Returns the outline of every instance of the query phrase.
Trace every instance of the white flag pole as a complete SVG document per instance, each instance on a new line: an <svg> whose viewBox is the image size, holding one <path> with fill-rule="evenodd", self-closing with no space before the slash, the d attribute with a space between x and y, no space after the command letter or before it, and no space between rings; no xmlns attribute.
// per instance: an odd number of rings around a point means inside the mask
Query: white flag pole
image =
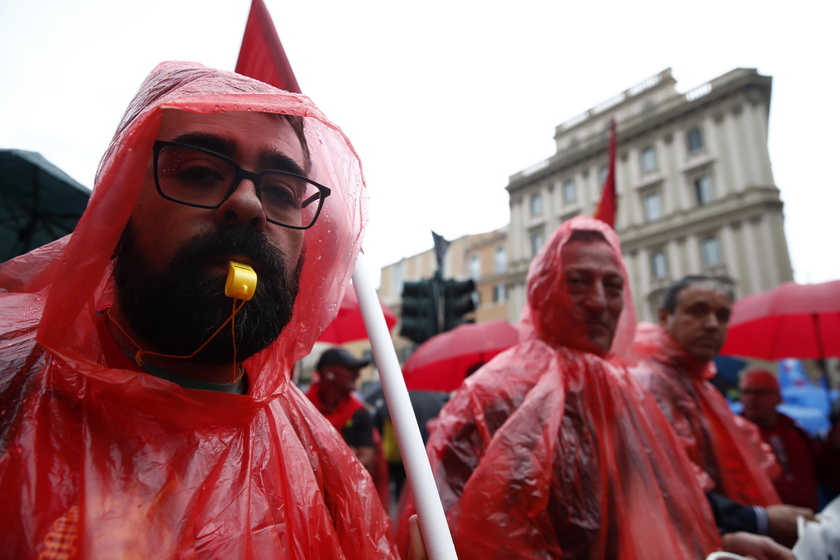
<svg viewBox="0 0 840 560"><path fill-rule="evenodd" d="M431 560L456 560L457 556L416 419L396 354L374 286L370 278L363 253L359 252L353 275L353 282L377 367L379 371L383 389L405 467L408 482L412 491L418 514L418 518L427 553Z"/></svg>

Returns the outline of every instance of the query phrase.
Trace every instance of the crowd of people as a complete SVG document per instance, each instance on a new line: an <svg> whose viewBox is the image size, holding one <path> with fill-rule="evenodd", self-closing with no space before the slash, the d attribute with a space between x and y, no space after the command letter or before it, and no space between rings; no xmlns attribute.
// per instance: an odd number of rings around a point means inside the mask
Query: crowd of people
<svg viewBox="0 0 840 560"><path fill-rule="evenodd" d="M316 382L304 394L288 376L332 319L360 248L367 216L367 197L360 162L346 136L307 99L236 74L189 63L162 63L150 74L129 106L101 163L88 209L72 235L0 265L0 484L4 500L0 552L3 558L426 558L410 493L392 524L383 449L370 414L352 392L364 361L339 348L321 355ZM816 448L786 420L767 411L779 392L769 373L743 378L744 418L733 415L709 381L712 360L724 341L733 297L728 285L706 277L688 277L666 291L656 325L637 324L617 233L599 220L579 216L562 224L536 256L528 272L522 341L469 376L430 425L427 451L459 558L698 559L721 549L762 559L791 559L798 517L814 520L813 484L799 475L828 451Z"/></svg>

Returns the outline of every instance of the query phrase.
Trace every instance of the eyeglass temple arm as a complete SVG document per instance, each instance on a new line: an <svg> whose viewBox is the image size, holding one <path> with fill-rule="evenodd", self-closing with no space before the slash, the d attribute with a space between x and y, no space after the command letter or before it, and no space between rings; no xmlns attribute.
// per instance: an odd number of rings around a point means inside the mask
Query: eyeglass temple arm
<svg viewBox="0 0 840 560"><path fill-rule="evenodd" d="M320 199L321 197L321 193L319 192L314 194L307 199L302 202L301 207L302 208L304 208L310 204Z"/></svg>

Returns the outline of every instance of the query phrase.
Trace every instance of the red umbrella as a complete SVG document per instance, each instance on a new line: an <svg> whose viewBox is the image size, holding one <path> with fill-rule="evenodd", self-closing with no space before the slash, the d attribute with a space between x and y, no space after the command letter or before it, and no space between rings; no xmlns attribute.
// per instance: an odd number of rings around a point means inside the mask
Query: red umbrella
<svg viewBox="0 0 840 560"><path fill-rule="evenodd" d="M720 354L775 360L786 358L819 359L831 356L840 356L840 280L817 284L799 284L787 282L774 289L747 297L735 302L726 341Z"/></svg>
<svg viewBox="0 0 840 560"><path fill-rule="evenodd" d="M368 337L354 286L349 285L346 290L337 315L324 332L318 339L318 342L334 344L341 344L369 338ZM388 329L393 328L397 321L396 315L384 304L380 302Z"/></svg>
<svg viewBox="0 0 840 560"><path fill-rule="evenodd" d="M461 325L452 330L436 335L420 345L405 363L403 370L408 390L442 391L449 392L458 388L463 381L470 367L488 361L496 355L519 342L519 328L505 321L495 320L487 322L474 324L470 323Z"/></svg>

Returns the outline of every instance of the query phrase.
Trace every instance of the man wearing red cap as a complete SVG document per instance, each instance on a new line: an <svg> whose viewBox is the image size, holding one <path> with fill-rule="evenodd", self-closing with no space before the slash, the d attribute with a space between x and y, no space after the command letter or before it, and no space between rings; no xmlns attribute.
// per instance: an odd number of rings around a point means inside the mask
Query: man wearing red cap
<svg viewBox="0 0 840 560"><path fill-rule="evenodd" d="M771 446L782 469L782 474L774 480L774 484L783 502L816 510L818 509L818 500L816 470L818 458L818 450L816 442L790 417L776 410L782 399L780 388L777 378L767 370L748 370L740 380L739 387L743 410L742 415L758 426L763 440Z"/></svg>

